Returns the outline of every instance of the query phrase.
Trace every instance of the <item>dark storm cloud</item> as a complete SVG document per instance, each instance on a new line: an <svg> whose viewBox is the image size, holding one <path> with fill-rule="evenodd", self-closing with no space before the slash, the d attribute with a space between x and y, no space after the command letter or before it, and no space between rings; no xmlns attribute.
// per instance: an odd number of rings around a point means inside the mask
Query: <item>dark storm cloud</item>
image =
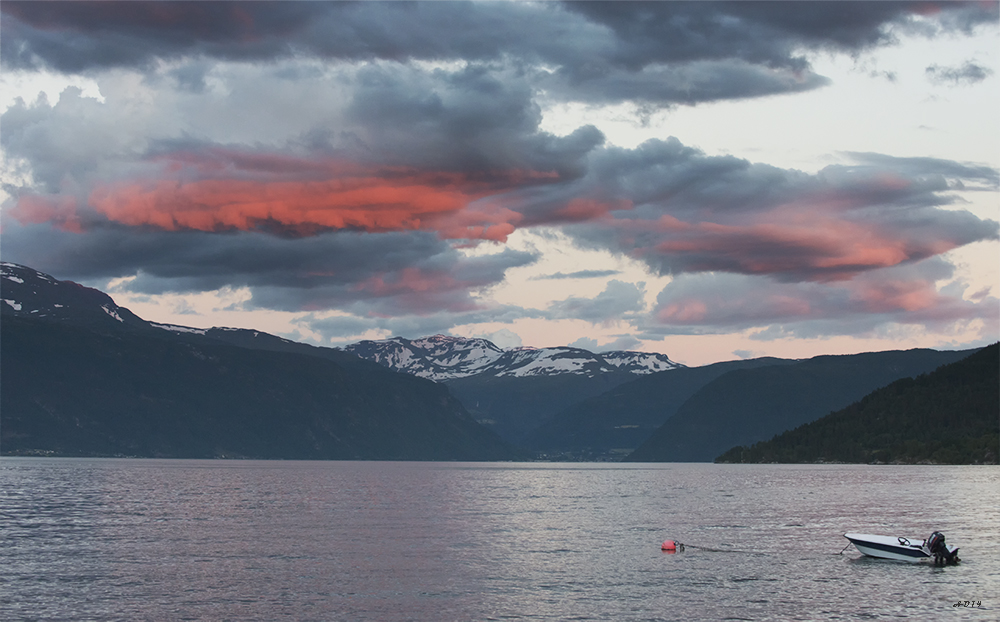
<svg viewBox="0 0 1000 622"><path fill-rule="evenodd" d="M13 68L51 68L70 73L110 67L153 68L159 60L171 61L186 57L208 57L223 60L262 61L299 56L356 61L379 59L403 62L418 60L510 64L530 75L555 98L605 102L631 99L661 105L794 92L823 85L826 80L812 73L802 51L823 49L852 53L892 42L892 29L957 30L996 21L997 6L990 3L867 2L859 3L711 2L615 3L469 3L183 2L105 3L4 1L1 44L3 65ZM200 88L199 75L187 73L178 76L191 88Z"/></svg>

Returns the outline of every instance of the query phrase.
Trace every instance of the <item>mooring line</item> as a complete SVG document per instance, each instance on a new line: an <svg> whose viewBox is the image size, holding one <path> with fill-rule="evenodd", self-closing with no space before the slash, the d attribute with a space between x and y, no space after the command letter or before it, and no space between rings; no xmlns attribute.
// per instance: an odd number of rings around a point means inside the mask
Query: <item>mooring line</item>
<svg viewBox="0 0 1000 622"><path fill-rule="evenodd" d="M699 546L697 545L683 544L684 547L702 550L712 552L735 553L739 553L751 555L759 555L766 556L770 554L757 551L747 551L731 549L719 549Z"/></svg>

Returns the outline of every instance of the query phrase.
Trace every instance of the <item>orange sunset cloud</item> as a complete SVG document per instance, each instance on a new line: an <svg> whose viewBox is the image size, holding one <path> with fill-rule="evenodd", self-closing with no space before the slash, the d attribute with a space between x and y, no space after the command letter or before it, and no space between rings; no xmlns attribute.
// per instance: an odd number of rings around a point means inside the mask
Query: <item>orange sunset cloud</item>
<svg viewBox="0 0 1000 622"><path fill-rule="evenodd" d="M360 166L342 162L314 161L279 155L241 154L218 150L204 154L179 153L153 159L163 164L170 177L98 184L89 194L88 207L112 221L131 226L150 226L169 231L188 230L208 231L247 230L274 224L307 234L326 229L349 229L377 232L405 230L432 230L444 238L505 241L523 217L494 201L475 207L469 206L476 201L526 184L543 183L559 178L556 173L513 170L474 175L452 172L430 172L393 168L366 171ZM24 223L55 222L70 230L80 230L75 198L62 196L44 197L23 196L12 215ZM183 179L186 173L197 178Z"/></svg>

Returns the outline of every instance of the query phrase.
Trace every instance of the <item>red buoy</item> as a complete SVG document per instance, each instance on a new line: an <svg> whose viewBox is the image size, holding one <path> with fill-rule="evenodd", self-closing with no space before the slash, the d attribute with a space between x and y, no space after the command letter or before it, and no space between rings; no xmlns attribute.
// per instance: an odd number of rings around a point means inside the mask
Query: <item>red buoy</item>
<svg viewBox="0 0 1000 622"><path fill-rule="evenodd" d="M672 540L667 540L662 543L661 550L666 551L672 552L676 552L677 547L675 542Z"/></svg>

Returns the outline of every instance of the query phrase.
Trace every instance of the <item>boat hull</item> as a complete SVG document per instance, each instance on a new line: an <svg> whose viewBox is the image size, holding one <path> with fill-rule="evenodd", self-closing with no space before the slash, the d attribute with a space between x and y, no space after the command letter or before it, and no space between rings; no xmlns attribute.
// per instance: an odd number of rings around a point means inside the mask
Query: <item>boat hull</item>
<svg viewBox="0 0 1000 622"><path fill-rule="evenodd" d="M900 538L889 536L847 533L845 537L862 553L867 556L878 558L902 561L921 561L931 557L929 551L923 547L923 540L918 538Z"/></svg>
<svg viewBox="0 0 1000 622"><path fill-rule="evenodd" d="M920 561L934 557L928 549L924 540L917 538L912 538L849 533L843 535L864 555L877 558L904 561ZM947 563L953 563L957 561L958 546L945 545L947 552Z"/></svg>

